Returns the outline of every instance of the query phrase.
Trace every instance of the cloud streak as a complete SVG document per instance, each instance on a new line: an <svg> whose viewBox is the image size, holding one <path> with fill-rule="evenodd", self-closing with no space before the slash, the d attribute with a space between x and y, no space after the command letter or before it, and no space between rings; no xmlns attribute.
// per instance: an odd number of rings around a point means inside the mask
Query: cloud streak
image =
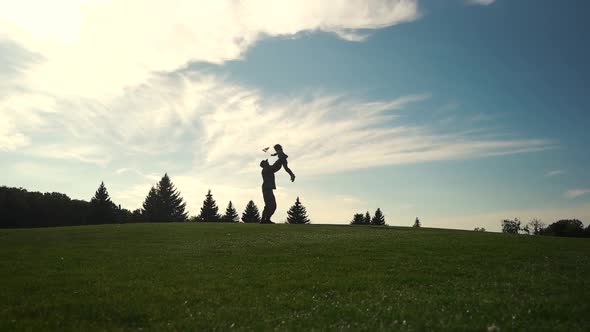
<svg viewBox="0 0 590 332"><path fill-rule="evenodd" d="M565 174L565 171L563 170L553 170L551 171L547 171L549 172L545 173L545 177L551 177Z"/></svg>
<svg viewBox="0 0 590 332"><path fill-rule="evenodd" d="M565 196L568 198L573 199L589 194L590 194L590 188L584 188L582 189L572 189L565 192Z"/></svg>
<svg viewBox="0 0 590 332"><path fill-rule="evenodd" d="M485 5L485 6L493 4L496 1L494 0L468 0L469 3L474 4L481 5Z"/></svg>

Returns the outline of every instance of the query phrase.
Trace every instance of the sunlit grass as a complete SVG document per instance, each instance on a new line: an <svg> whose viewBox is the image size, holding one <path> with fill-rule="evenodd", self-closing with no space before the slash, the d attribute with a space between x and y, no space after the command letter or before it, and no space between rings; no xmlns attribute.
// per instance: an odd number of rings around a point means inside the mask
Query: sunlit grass
<svg viewBox="0 0 590 332"><path fill-rule="evenodd" d="M496 327L502 330L543 330L581 331L590 326L590 240L524 236L446 230L350 226L213 224L203 223L113 225L39 229L0 230L0 331L25 330L265 330L486 330Z"/></svg>

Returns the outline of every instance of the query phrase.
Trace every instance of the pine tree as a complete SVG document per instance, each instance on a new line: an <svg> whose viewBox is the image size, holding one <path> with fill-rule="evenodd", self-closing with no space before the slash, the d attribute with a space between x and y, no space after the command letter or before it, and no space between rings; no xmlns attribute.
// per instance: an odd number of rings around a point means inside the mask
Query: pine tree
<svg viewBox="0 0 590 332"><path fill-rule="evenodd" d="M371 224L374 225L385 225L385 219L379 207L375 212L375 213L371 221Z"/></svg>
<svg viewBox="0 0 590 332"><path fill-rule="evenodd" d="M111 200L103 181L101 183L90 202L90 222L94 224L101 223L112 223L116 222L117 216L117 207Z"/></svg>
<svg viewBox="0 0 590 332"><path fill-rule="evenodd" d="M414 227L418 228L421 227L421 223L418 217L417 217L413 226Z"/></svg>
<svg viewBox="0 0 590 332"><path fill-rule="evenodd" d="M301 203L299 197L297 197L295 204L291 207L287 213L288 214L287 221L288 224L309 224L310 222L309 218L308 218L306 209Z"/></svg>
<svg viewBox="0 0 590 332"><path fill-rule="evenodd" d="M364 219L363 224L368 225L372 224L371 223L371 217L368 211L367 211L364 217Z"/></svg>
<svg viewBox="0 0 590 332"><path fill-rule="evenodd" d="M353 219L350 224L353 225L360 225L364 224L364 221L365 219L362 213L355 213Z"/></svg>
<svg viewBox="0 0 590 332"><path fill-rule="evenodd" d="M143 204L142 215L143 220L149 222L180 222L187 221L188 217L185 210L186 204L173 184L169 176L165 174L155 187L151 188Z"/></svg>
<svg viewBox="0 0 590 332"><path fill-rule="evenodd" d="M216 222L222 220L218 212L218 207L215 200L213 199L213 195L211 194L211 190L209 190L205 200L203 202L198 219L199 220L205 222Z"/></svg>
<svg viewBox="0 0 590 332"><path fill-rule="evenodd" d="M163 221L162 204L160 199L158 191L153 185L150 190L143 203L143 207L141 213L143 219L147 222L154 222Z"/></svg>
<svg viewBox="0 0 590 332"><path fill-rule="evenodd" d="M188 220L188 216L185 210L186 208L186 204L175 187L166 173L159 182L157 187L159 200L160 200L162 210L161 212L164 219L161 221L178 222L183 222Z"/></svg>
<svg viewBox="0 0 590 332"><path fill-rule="evenodd" d="M243 213L241 218L242 222L247 223L260 223L261 219L259 211L257 207L254 202L250 200L247 205Z"/></svg>
<svg viewBox="0 0 590 332"><path fill-rule="evenodd" d="M239 222L239 216L231 201L229 201L229 202L224 215L222 218L222 221L227 222Z"/></svg>

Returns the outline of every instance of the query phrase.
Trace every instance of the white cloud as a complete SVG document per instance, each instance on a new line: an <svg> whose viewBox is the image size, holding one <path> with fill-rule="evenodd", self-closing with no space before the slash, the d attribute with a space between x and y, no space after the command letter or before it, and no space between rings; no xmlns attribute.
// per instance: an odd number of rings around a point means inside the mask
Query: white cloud
<svg viewBox="0 0 590 332"><path fill-rule="evenodd" d="M565 194L566 197L572 199L589 194L590 194L590 188L585 188L583 189L574 189L566 191Z"/></svg>
<svg viewBox="0 0 590 332"><path fill-rule="evenodd" d="M41 55L47 60L30 67L27 77L35 90L47 91L64 96L97 96L120 92L123 87L133 86L144 82L155 72L170 72L196 61L220 63L241 58L247 50L263 37L292 36L301 32L318 30L335 33L344 39L359 41L365 39L368 31L417 19L419 15L417 0L336 0L329 1L299 0L192 1L186 0L149 1L135 0L120 1L98 0L58 0L49 2L36 0L0 0L0 39L11 39L31 51Z"/></svg>
<svg viewBox="0 0 590 332"><path fill-rule="evenodd" d="M563 170L552 170L545 173L546 178L547 177L549 177L565 174L565 171Z"/></svg>
<svg viewBox="0 0 590 332"><path fill-rule="evenodd" d="M13 125L7 122L0 122L0 152L13 151L28 145L30 144L30 138L26 136L22 133L17 130Z"/></svg>

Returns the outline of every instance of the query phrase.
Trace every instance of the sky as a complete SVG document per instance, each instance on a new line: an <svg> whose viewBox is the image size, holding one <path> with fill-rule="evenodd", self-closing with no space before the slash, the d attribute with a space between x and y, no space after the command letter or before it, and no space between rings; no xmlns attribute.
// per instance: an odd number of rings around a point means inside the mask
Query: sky
<svg viewBox="0 0 590 332"><path fill-rule="evenodd" d="M579 218L587 225L590 220L590 178L587 171L590 116L588 94L590 83L588 1L510 0L291 0L193 1L21 0L0 2L0 184L36 191L63 192L73 198L89 200L102 180L115 203L131 210L139 208L150 188L167 172L185 200L191 214L196 214L210 188L222 211L230 200L241 210L251 198L263 208L259 160L273 158L261 150L280 142L298 179L292 184L286 172L277 173L277 223L285 220L287 210L299 196L314 223L349 223L354 213L382 209L389 225L410 226L418 216L424 227L500 230L501 219L518 217L525 221L538 217L547 224L562 218Z"/></svg>

